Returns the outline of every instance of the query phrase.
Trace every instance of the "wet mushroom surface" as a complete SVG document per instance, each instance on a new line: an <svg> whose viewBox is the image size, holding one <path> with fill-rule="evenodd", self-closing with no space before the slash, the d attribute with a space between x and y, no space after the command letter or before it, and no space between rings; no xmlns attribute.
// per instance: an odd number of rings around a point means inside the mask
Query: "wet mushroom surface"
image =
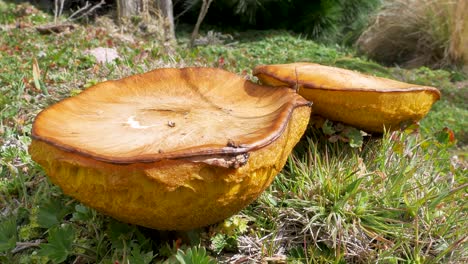
<svg viewBox="0 0 468 264"><path fill-rule="evenodd" d="M427 114L435 101L439 100L440 96L439 90L433 87L416 85L379 77L372 76L349 70L312 63L292 63L288 64L260 65L255 67L253 73L264 85L279 86L288 86L297 89L298 93L314 103L314 113L331 120L343 122L370 132L382 132L386 129L398 129L401 123L409 121L418 121Z"/></svg>
<svg viewBox="0 0 468 264"><path fill-rule="evenodd" d="M64 100L42 111L34 121L30 151L33 159L41 165L54 183L60 186L65 193L102 212L123 221L157 229L186 230L214 223L232 215L254 200L271 182L284 165L289 154L306 129L311 110L309 102L287 87L270 87L258 85L232 73L213 68L185 68L181 69L160 69L114 81L100 83L76 96Z"/></svg>

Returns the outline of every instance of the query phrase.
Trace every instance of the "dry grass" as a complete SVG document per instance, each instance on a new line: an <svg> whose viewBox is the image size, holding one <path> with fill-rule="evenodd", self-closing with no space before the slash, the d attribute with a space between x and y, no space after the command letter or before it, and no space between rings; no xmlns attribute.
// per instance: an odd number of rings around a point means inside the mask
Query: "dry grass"
<svg viewBox="0 0 468 264"><path fill-rule="evenodd" d="M456 8L454 15L453 28L450 45L449 52L452 58L458 61L462 61L464 65L465 72L468 73L468 1L464 0L458 0Z"/></svg>
<svg viewBox="0 0 468 264"><path fill-rule="evenodd" d="M386 0L371 26L360 36L357 42L359 49L375 59L390 64L397 63L409 67L427 66L442 67L460 63L462 55L462 49L461 38L463 30L463 25L468 10L462 11L468 7L463 1L451 0Z"/></svg>
<svg viewBox="0 0 468 264"><path fill-rule="evenodd" d="M105 29L113 37L127 43L134 43L135 36L136 37L150 38L167 49L170 49L175 44L175 40L170 37L170 23L163 16L160 10L156 8L155 4L151 4L147 6L144 6L143 11L141 11L141 16L125 16L119 17L118 12L116 11L110 11L105 15L99 16L94 20L94 24L98 27Z"/></svg>

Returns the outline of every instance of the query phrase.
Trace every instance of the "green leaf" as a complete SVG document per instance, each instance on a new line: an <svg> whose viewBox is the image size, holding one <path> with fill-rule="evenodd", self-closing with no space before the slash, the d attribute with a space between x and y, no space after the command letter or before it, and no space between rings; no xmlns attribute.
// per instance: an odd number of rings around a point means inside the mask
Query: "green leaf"
<svg viewBox="0 0 468 264"><path fill-rule="evenodd" d="M226 235L221 233L219 233L217 234L211 238L211 247L213 250L215 252L219 254L228 244Z"/></svg>
<svg viewBox="0 0 468 264"><path fill-rule="evenodd" d="M332 135L336 133L335 129L333 127L333 123L331 121L327 120L323 123L322 128L322 130L325 135Z"/></svg>
<svg viewBox="0 0 468 264"><path fill-rule="evenodd" d="M443 130L436 133L435 132L435 137L438 142L445 145L450 145L456 142L455 136L453 131L452 130L448 128L444 128Z"/></svg>
<svg viewBox="0 0 468 264"><path fill-rule="evenodd" d="M12 217L11 218L6 220L2 220L0 223L0 252L5 252L10 251L10 250L15 248L17 240L16 223L16 219Z"/></svg>
<svg viewBox="0 0 468 264"><path fill-rule="evenodd" d="M131 251L131 255L128 260L129 260L129 263L136 264L149 264L154 259L155 255L153 255L153 251L147 252L148 253L143 253L141 252L141 248L138 246L134 246Z"/></svg>
<svg viewBox="0 0 468 264"><path fill-rule="evenodd" d="M75 211L71 220L76 221L81 221L85 222L93 219L93 213L91 209L81 204L77 204L75 207Z"/></svg>
<svg viewBox="0 0 468 264"><path fill-rule="evenodd" d="M45 228L49 228L53 226L58 225L66 215L70 213L70 207L65 206L61 200L57 199L49 199L39 205L37 220L39 227Z"/></svg>
<svg viewBox="0 0 468 264"><path fill-rule="evenodd" d="M49 229L48 243L40 245L40 250L38 251L38 255L43 256L47 256L52 262L57 263L61 263L65 261L72 251L72 244L74 240L75 236L75 232L72 226L68 225L64 225L60 227L56 226Z"/></svg>
<svg viewBox="0 0 468 264"><path fill-rule="evenodd" d="M239 234L242 234L246 232L248 228L248 220L240 217L233 217L232 222L237 228L236 228Z"/></svg>
<svg viewBox="0 0 468 264"><path fill-rule="evenodd" d="M186 236L187 234L188 240L190 245L199 245L201 242L201 232L203 232L199 229L191 229L193 230L186 231Z"/></svg>
<svg viewBox="0 0 468 264"><path fill-rule="evenodd" d="M179 249L175 257L180 264L215 264L216 262L214 259L207 255L206 249L203 247L194 247L190 248L185 252Z"/></svg>
<svg viewBox="0 0 468 264"><path fill-rule="evenodd" d="M158 249L158 255L164 257L170 257L177 253L177 249L175 245L175 243L173 243L174 245L172 247L166 242L163 246Z"/></svg>
<svg viewBox="0 0 468 264"><path fill-rule="evenodd" d="M124 249L124 242L127 241L131 240L133 236L136 231L136 227L125 223L119 222L115 220L112 220L108 227L107 233L112 244L112 247L118 249Z"/></svg>
<svg viewBox="0 0 468 264"><path fill-rule="evenodd" d="M349 145L353 148L358 148L362 147L363 141L363 135L360 130L357 129L353 127L348 127L343 131L343 135L347 138L349 139Z"/></svg>

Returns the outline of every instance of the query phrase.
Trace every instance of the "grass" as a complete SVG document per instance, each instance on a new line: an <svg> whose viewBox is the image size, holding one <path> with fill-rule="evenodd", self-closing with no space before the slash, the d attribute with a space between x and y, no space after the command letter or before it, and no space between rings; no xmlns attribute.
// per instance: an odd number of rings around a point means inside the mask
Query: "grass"
<svg viewBox="0 0 468 264"><path fill-rule="evenodd" d="M296 263L345 263L349 262L410 263L462 263L467 261L467 147L468 110L464 90L457 88L455 81L465 79L457 72L420 68L412 70L385 67L356 55L353 50L321 45L287 32L245 32L234 36L234 44L206 46L190 50L185 49L186 35L179 36L180 44L174 52L167 52L164 47L149 37L135 34L133 42L118 38L110 32L92 25L82 25L69 33L42 36L34 30L33 26L52 21L52 17L39 11L27 16L19 16L14 5L0 2L0 21L0 133L0 263L201 263L205 262L247 260ZM286 166L268 190L256 201L238 214L217 225L185 233L161 232L119 222L97 212L62 194L61 190L50 182L39 166L32 161L27 151L33 119L39 111L59 100L77 94L91 85L107 79L115 79L161 67L178 67L191 65L221 67L237 73L249 75L253 67L258 64L294 62L310 61L352 69L405 81L439 87L444 95L418 127L414 125L404 130L364 138L362 147L352 147L346 142L329 142L330 134L312 122L301 142L297 145ZM99 46L116 48L122 58L112 64L96 64L93 59L83 54L84 50ZM39 74L33 75L33 58L37 58ZM19 20L24 26L19 28L9 27Z"/></svg>
<svg viewBox="0 0 468 264"><path fill-rule="evenodd" d="M422 139L421 135L412 130L401 132L395 132L384 135L382 140L372 139L365 143L362 150L353 149L344 144L331 143L323 140L323 135L312 134L307 136L291 157L288 165L278 177L272 186L252 209L252 216L265 214L270 215L273 224L271 230L275 235L270 238L278 252L284 246L297 249L292 257L298 258L307 263L344 261L345 262L384 262L413 261L417 263L455 259L460 256L448 256L444 249L451 248L461 242L456 239L451 242L437 238L456 236L460 239L466 239L462 234L466 228L464 220L460 216L460 208L467 205L463 202L463 191L466 186L466 176L461 171L453 172L452 163L441 162L450 158L449 152L435 139ZM452 185L460 179L460 184ZM266 197L274 200L273 204Z"/></svg>

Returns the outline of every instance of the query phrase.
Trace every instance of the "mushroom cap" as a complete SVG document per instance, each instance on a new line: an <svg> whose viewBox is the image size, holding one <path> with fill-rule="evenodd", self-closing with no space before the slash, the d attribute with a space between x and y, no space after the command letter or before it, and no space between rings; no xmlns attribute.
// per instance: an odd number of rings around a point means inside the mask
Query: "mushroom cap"
<svg viewBox="0 0 468 264"><path fill-rule="evenodd" d="M290 64L262 65L255 67L253 73L264 84L274 86L288 86L298 89L298 93L314 103L314 113L329 119L346 123L370 132L382 132L386 129L397 129L403 121L418 121L427 114L434 102L441 98L439 90L433 87L416 85L379 77L372 76L349 70L309 63L292 63Z"/></svg>
<svg viewBox="0 0 468 264"><path fill-rule="evenodd" d="M185 68L181 69L160 69L114 81L100 83L76 96L64 100L44 110L37 116L33 126L30 150L33 159L41 165L54 183L60 186L65 193L102 212L123 221L161 230L186 230L214 223L232 215L254 200L269 184L283 166L290 152L305 131L310 113L310 103L292 90L285 87L272 88L255 84L229 72L213 68Z"/></svg>

